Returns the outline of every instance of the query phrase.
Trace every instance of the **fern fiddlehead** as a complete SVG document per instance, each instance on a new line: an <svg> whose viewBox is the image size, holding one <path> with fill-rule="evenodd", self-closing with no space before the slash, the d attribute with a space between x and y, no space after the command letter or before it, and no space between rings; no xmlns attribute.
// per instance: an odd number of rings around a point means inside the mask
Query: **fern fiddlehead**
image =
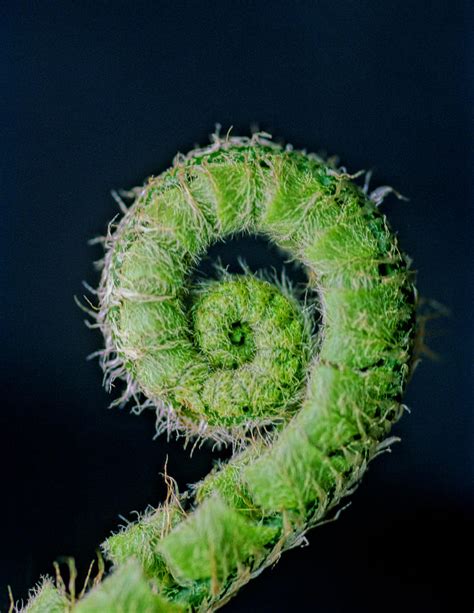
<svg viewBox="0 0 474 613"><path fill-rule="evenodd" d="M170 500L106 540L102 550L114 566L109 576L73 604L47 581L28 605L28 611L72 610L82 613L101 611L206 611L220 608L239 588L288 549L300 543L306 531L326 517L356 485L370 461L384 446L390 428L403 412L401 397L410 370L415 332L415 291L408 263L374 201L344 173L315 156L277 146L262 137L228 138L176 159L172 168L147 183L109 237L101 283L99 322L107 344L102 357L107 380L125 379L124 402L133 396L157 411L158 430L176 431L190 438L205 438L233 444L235 455L183 495L171 488ZM321 322L315 331L311 310L283 283L273 283L251 274L231 275L223 271L216 281L192 282L191 272L212 244L239 233L262 234L304 267L308 275L307 292L317 296Z"/></svg>

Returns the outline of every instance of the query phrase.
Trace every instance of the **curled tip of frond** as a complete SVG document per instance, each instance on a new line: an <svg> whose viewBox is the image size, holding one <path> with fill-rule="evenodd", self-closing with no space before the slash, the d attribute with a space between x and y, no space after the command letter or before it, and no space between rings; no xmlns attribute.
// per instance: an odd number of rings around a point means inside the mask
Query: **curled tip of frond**
<svg viewBox="0 0 474 613"><path fill-rule="evenodd" d="M127 576L136 602L138 585L147 602L159 596L146 584L149 579L162 597L206 611L221 607L239 588L279 559L282 551L307 544L306 532L312 527L338 518L343 499L355 491L369 463L399 439L389 436L390 428L407 408L401 402L415 346L417 298L409 263L377 207L393 189L385 186L369 191L370 171L366 173L364 187L354 183L364 172L351 174L334 159L327 159L272 142L270 134L256 130L250 137L239 137L217 126L209 145L175 157L174 166L139 189L113 194L124 216L111 222L105 239L101 281L95 294L98 305L88 304L85 311L104 336L105 347L97 352L109 391L120 380L123 389L113 405L133 402L132 412L156 411L156 434L181 436L191 452L205 441L233 445L231 461L218 464L201 482L180 493L165 464L166 501L156 509L150 509L122 527L102 547L116 569L98 599L112 594L115 579L122 594ZM241 233L260 233L305 267L309 277L306 288L294 287L283 273L251 272L242 260L242 275L232 275L218 265L216 279L193 283L189 275L212 242ZM264 388L274 373L255 366L257 332L262 334L265 357L273 351L277 339L275 387ZM269 399L251 406L253 391L267 390ZM260 378L238 379L244 369ZM224 384L233 401L219 395ZM208 383L217 372L217 386ZM257 411L270 405L271 413ZM223 341L215 350L214 340Z"/></svg>

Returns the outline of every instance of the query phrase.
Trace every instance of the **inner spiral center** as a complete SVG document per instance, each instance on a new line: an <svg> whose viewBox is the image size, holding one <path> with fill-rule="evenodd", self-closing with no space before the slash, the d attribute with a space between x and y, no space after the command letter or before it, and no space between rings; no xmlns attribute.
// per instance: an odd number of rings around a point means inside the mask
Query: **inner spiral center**
<svg viewBox="0 0 474 613"><path fill-rule="evenodd" d="M230 328L229 335L230 340L233 345L240 347L246 343L248 336L249 329L245 322L241 322L237 321L232 323Z"/></svg>
<svg viewBox="0 0 474 613"><path fill-rule="evenodd" d="M206 414L207 420L225 425L235 425L243 421L283 418L296 400L308 359L310 334L300 306L295 297L273 284L257 278L250 274L238 275L227 274L224 278L204 283L196 289L191 319L192 333L197 352L205 359L207 366L197 389L193 386L193 405ZM191 405L191 399L183 399L185 405Z"/></svg>
<svg viewBox="0 0 474 613"><path fill-rule="evenodd" d="M232 366L235 368L242 363L249 361L254 358L255 350L255 344L252 329L248 322L238 320L231 323L228 330L228 336L231 346L229 349L231 353L235 356L235 364Z"/></svg>

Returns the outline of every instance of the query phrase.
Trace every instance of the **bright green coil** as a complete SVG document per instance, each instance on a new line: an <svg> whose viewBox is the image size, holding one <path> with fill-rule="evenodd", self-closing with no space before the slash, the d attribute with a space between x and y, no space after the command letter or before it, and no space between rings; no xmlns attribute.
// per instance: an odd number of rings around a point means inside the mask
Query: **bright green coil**
<svg viewBox="0 0 474 613"><path fill-rule="evenodd" d="M416 296L409 265L377 204L346 174L314 155L282 148L259 137L216 139L211 146L177 158L171 169L148 181L118 225L109 234L101 284L99 322L107 343L102 360L108 382L120 377L127 383L122 401L134 397L157 411L159 432L166 429L194 438L233 443L234 455L185 494L174 493L167 502L105 541L102 551L114 565L111 574L77 602L63 605L78 613L146 611L212 611L226 603L242 585L278 559L283 551L301 543L307 530L322 520L357 485L369 462L387 443L389 428L403 413L402 393L411 369L415 330ZM243 233L262 236L276 245L307 271L306 296L317 296L317 308L309 298L304 304L286 283L271 282L247 272L234 276L222 271L218 280L195 282L192 273L211 245ZM27 611L50 611L43 591L27 605ZM57 589L47 584L52 603L59 602ZM322 319L317 330L312 323L316 307Z"/></svg>

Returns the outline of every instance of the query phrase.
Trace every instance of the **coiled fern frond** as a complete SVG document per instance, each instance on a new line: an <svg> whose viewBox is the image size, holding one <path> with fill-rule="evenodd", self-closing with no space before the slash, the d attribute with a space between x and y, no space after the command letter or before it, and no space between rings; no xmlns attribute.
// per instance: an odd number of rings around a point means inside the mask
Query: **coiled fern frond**
<svg viewBox="0 0 474 613"><path fill-rule="evenodd" d="M247 582L279 558L282 552L301 543L308 529L325 519L356 486L370 462L389 442L390 428L403 412L402 395L413 361L416 297L409 265L377 204L384 190L369 195L346 173L314 155L277 146L259 134L251 138L216 138L211 146L177 157L172 167L137 190L134 202L117 225L112 226L107 240L105 263L99 289L100 309L97 318L106 340L102 360L108 384L119 378L126 382L122 402L135 399L139 409L151 407L156 411L158 431L176 432L192 440L208 439L233 445L234 455L182 495L172 486L168 501L104 541L103 554L114 564L111 574L75 602L47 581L26 607L29 612L73 610L78 613L106 611L212 611L223 605ZM216 280L196 281L191 273L212 244L243 233L264 236L305 269L308 278L303 299L286 282L275 283L247 272L235 276L223 271ZM315 310L320 314L320 326L314 326Z"/></svg>

